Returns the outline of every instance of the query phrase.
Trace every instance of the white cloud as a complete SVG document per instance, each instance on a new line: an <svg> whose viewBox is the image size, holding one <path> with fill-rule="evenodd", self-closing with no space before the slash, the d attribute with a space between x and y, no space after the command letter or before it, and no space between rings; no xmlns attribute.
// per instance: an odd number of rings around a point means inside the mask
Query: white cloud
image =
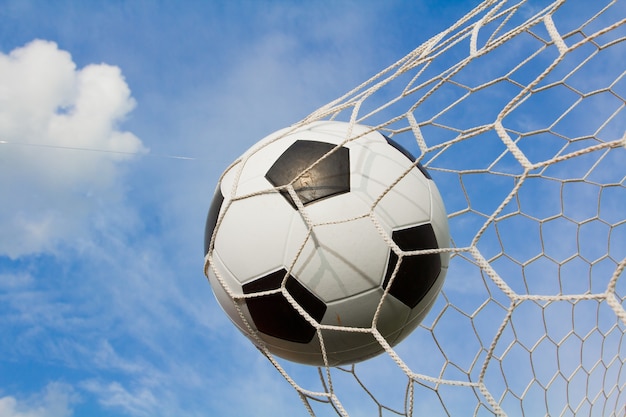
<svg viewBox="0 0 626 417"><path fill-rule="evenodd" d="M0 212L0 227L5 238L0 239L0 253L16 258L22 255L54 250L58 243L66 243L78 237L87 235L92 219L87 218L98 203L92 196L96 193L105 197L100 200L117 201L124 195L119 185L120 162L145 151L141 141L133 134L119 129L119 125L135 106L130 90L118 67L102 64L90 65L78 70L69 53L61 50L52 42L36 40L20 48L16 48L7 55L0 53L0 194L3 202Z"/></svg>
<svg viewBox="0 0 626 417"><path fill-rule="evenodd" d="M73 389L68 385L58 382L54 382L47 385L43 391L26 399L18 399L12 396L8 396L0 397L0 417L68 417L73 415L72 406L78 399Z"/></svg>

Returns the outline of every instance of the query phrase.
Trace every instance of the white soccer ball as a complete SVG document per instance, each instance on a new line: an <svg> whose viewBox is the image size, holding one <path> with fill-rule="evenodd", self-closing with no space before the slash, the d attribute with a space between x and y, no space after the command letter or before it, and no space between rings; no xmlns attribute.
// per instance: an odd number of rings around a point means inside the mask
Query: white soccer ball
<svg viewBox="0 0 626 417"><path fill-rule="evenodd" d="M205 270L218 302L237 327L257 345L280 357L305 364L334 366L361 361L379 354L384 350L371 331L351 332L347 328L376 329L393 347L415 329L433 305L443 283L450 259L447 252L420 254L415 251L448 247L450 239L446 213L440 194L426 170L400 145L369 127L333 121L320 121L297 128L283 129L265 138L228 168L219 182L208 215L205 233ZM327 357L324 362L322 344Z"/></svg>

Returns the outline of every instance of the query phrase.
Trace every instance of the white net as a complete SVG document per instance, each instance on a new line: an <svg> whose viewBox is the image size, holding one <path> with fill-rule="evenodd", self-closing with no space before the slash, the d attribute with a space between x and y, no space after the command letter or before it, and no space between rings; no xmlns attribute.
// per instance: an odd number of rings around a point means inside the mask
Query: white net
<svg viewBox="0 0 626 417"><path fill-rule="evenodd" d="M550 1L485 1L462 19L362 85L311 114L299 124L322 119L336 119L372 126L413 150L438 185L448 210L452 243L449 272L441 294L432 311L414 333L394 349L382 342L387 354L350 367L318 368L295 365L265 354L296 391L310 415L414 416L569 415L626 416L626 283L622 275L626 262L626 110L626 24L626 4L622 1Z"/></svg>

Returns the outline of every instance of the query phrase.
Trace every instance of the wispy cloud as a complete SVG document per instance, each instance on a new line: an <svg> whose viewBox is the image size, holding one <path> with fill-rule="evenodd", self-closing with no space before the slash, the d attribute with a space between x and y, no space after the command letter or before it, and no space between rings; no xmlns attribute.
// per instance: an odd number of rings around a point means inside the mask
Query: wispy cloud
<svg viewBox="0 0 626 417"><path fill-rule="evenodd" d="M84 389L95 394L100 398L99 402L106 407L117 408L123 410L130 415L135 416L151 416L158 412L159 406L159 402L151 391L144 387L138 388L131 391L118 382L111 382L105 383L95 380L90 380L82 384Z"/></svg>
<svg viewBox="0 0 626 417"><path fill-rule="evenodd" d="M73 405L80 400L78 396L70 386L59 382L51 382L40 392L30 396L22 398L18 398L11 396L0 397L0 416L5 417L69 417L73 415Z"/></svg>

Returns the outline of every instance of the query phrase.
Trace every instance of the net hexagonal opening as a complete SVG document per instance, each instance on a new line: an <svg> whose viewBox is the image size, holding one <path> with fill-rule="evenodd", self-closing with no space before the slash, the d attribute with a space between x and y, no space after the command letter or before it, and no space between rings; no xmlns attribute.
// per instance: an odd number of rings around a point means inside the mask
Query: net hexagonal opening
<svg viewBox="0 0 626 417"><path fill-rule="evenodd" d="M389 290L390 294L411 308L415 308L434 284L441 271L441 259L440 254L429 254L404 256ZM393 231L392 236L393 241L404 251L410 251L432 249L438 249L436 237L431 224L429 223ZM399 259L395 252L391 251L382 288L386 289Z"/></svg>

